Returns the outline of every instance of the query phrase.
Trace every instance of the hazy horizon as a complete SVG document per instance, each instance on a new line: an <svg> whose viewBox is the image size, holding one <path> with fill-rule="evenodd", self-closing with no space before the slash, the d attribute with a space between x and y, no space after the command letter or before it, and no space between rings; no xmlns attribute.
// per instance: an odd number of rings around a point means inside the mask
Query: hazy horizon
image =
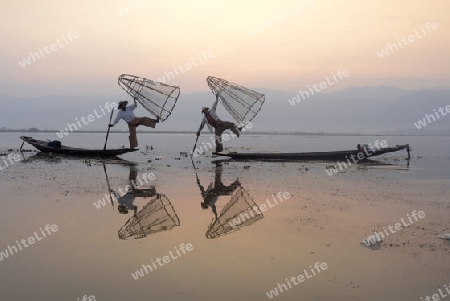
<svg viewBox="0 0 450 301"><path fill-rule="evenodd" d="M384 0L374 3L349 0L344 3L324 0L284 0L273 2L222 0L185 2L172 0L166 1L114 0L104 3L83 0L68 3L47 0L34 3L9 2L4 5L5 14L1 20L4 45L0 51L2 70L0 77L0 127L23 128L61 129L109 102L130 98L117 84L118 75L131 74L181 87L181 94L172 116L157 126L157 130L197 129L200 118L199 107L212 104L213 97L206 83L206 76L219 77L266 94L266 104L254 121L255 131L350 132L373 132L399 130L426 131L414 128L414 123L448 103L450 87L450 37L448 29L450 22L446 15L450 4L443 0L430 2L401 0L394 3ZM426 125L426 130L450 129L448 117ZM82 130L102 130L107 123L108 115L85 126ZM318 92L293 106L288 101L302 91L314 91ZM149 116L148 112L138 107L136 116ZM219 107L219 115L224 119L232 118ZM116 127L126 131L126 125L122 122ZM14 30L6 30L14 23Z"/></svg>
<svg viewBox="0 0 450 301"><path fill-rule="evenodd" d="M289 103L297 96L289 92L265 90L258 90L266 95L266 102L257 117L253 120L250 132L277 132L332 133L365 134L392 133L420 135L428 134L434 131L450 131L450 118L442 118L428 124L419 130L413 125L440 107L444 108L449 104L450 90L405 90L392 87L383 86L379 87L355 87L331 93L316 93L293 105ZM96 97L90 96L50 96L31 99L23 98L16 98L2 111L7 114L0 122L0 128L17 129L27 129L35 127L41 130L63 130L69 124L82 125L73 131L104 131L109 120L110 111L106 109L107 104L124 98L132 102L124 91L121 95ZM196 131L201 119L200 108L211 104L214 98L211 92L195 93L181 93L177 104L170 117L156 127L155 131ZM218 112L223 120L232 120L223 107L219 106ZM137 116L150 116L139 104L135 112ZM113 130L127 131L127 125L121 121ZM87 115L93 115L94 119L90 123L86 121ZM17 119L14 112L20 112L24 118ZM87 125L80 122L83 117ZM153 129L137 128L152 131Z"/></svg>

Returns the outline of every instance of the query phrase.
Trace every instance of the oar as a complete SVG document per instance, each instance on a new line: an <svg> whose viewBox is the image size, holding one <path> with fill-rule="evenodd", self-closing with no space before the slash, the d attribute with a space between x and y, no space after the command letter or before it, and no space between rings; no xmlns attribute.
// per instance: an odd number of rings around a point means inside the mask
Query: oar
<svg viewBox="0 0 450 301"><path fill-rule="evenodd" d="M191 159L192 157L197 144L199 138L199 134L196 138L196 139L191 155Z"/></svg>
<svg viewBox="0 0 450 301"><path fill-rule="evenodd" d="M111 204L114 210L114 204L111 194L111 189L108 177L106 170L106 167L104 162L102 162L103 164L103 166L105 174L108 187L108 189L110 197Z"/></svg>
<svg viewBox="0 0 450 301"><path fill-rule="evenodd" d="M105 152L106 148L107 142L110 130L110 128L109 124L111 123L112 117L114 110L114 108L113 108L110 115L110 119L109 121L107 133L105 142L104 147L103 151L104 150Z"/></svg>
<svg viewBox="0 0 450 301"><path fill-rule="evenodd" d="M191 154L191 159L193 155L195 149L200 135L197 135L195 143Z"/></svg>

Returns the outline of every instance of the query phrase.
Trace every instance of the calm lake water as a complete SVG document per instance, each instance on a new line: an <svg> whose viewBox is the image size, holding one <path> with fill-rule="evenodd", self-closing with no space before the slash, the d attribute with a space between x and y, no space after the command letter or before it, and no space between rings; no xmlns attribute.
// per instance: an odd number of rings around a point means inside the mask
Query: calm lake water
<svg viewBox="0 0 450 301"><path fill-rule="evenodd" d="M345 150L355 148L358 143L372 143L385 139L390 146L409 143L413 150L409 162L405 151L380 156L371 164L355 164L331 177L324 170L335 162L236 162L212 157L210 152L192 160L184 155L192 150L195 134L138 134L140 150L117 159L81 159L25 152L25 158L0 171L1 207L0 248L3 279L0 286L4 300L75 300L92 295L98 300L268 300L270 291L285 285L287 289L272 298L279 300L414 300L434 293L450 281L450 245L435 236L449 231L450 137L244 135L225 142L225 150L238 151L295 152ZM360 245L361 240L386 226L395 224L414 211L424 210L426 217L390 236L378 248L370 249ZM62 139L64 145L102 149L106 135L95 134L72 134ZM20 148L20 133L0 133L0 152ZM289 287L286 280L307 273L311 276L315 263L326 263L328 268L320 271L300 284ZM110 148L128 146L127 134L111 133L108 142ZM19 250L18 243L37 235L40 239ZM118 211L119 200L109 193L110 188L118 194L128 213ZM33 138L56 140L53 133L35 133ZM57 225L57 232L46 233L45 225ZM198 145L211 140L209 135L201 135ZM134 184L128 194L125 186Z"/></svg>
<svg viewBox="0 0 450 301"><path fill-rule="evenodd" d="M329 136L271 135L255 135L247 134L238 138L232 137L224 143L226 151L251 152L299 152L347 150L355 148L358 143L375 144L376 140L385 140L390 147L399 144L410 144L412 148L412 159L409 164L408 172L401 175L406 177L427 178L450 178L450 137L422 137L400 136ZM147 155L151 152L152 157L164 156L170 160L180 156L180 152L186 152L190 153L195 142L195 134L149 134L145 133L138 136L141 152L126 154L120 157L126 160L140 164L147 163L147 159L143 152ZM105 134L95 133L86 133L81 134L73 133L61 140L53 133L33 133L33 138L44 140L59 140L65 145L76 147L101 149L105 141ZM10 148L16 149L20 147L22 141L17 137L21 135L30 135L30 133L0 133L0 150L4 151ZM108 139L107 148L115 148L128 147L128 134L119 133L112 133ZM386 155L373 159L390 164L395 164L399 166L406 166L406 162L400 162L407 157L405 151ZM204 146L212 140L213 135L202 135L199 140L197 146ZM201 160L206 158L211 159L211 150L198 158ZM322 164L314 162L302 164L315 166ZM26 149L35 149L29 145L25 144ZM149 146L154 147L150 152Z"/></svg>

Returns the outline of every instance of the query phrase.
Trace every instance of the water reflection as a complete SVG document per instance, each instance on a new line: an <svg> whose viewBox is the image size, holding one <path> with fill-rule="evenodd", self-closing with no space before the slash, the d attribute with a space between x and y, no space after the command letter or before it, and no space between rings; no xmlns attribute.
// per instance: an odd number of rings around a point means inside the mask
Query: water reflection
<svg viewBox="0 0 450 301"><path fill-rule="evenodd" d="M212 208L211 209L215 216L208 228L205 235L209 240L227 234L231 233L251 224L263 218L263 214L258 209L256 204L245 188L244 189L238 179L229 185L223 185L222 178L223 167L221 162L215 162L215 176L214 181L210 183L206 189L202 186L196 171L197 182L203 201L200 206L204 209ZM218 200L219 196L231 196L231 198L221 211L217 213L216 203Z"/></svg>
<svg viewBox="0 0 450 301"><path fill-rule="evenodd" d="M171 202L167 196L161 193L157 193L154 186L147 185L149 178L151 181L151 174L144 173L139 177L137 166L130 166L128 181L129 184L120 188L116 191L110 188L109 180L105 168L105 172L112 203L113 205L112 195L116 199L119 214L127 214L131 211L133 214L120 229L117 236L121 239L130 239L128 238L140 239L159 232L172 230L175 226L180 226L180 221ZM147 203L139 211L137 205L135 205L135 201L141 199Z"/></svg>
<svg viewBox="0 0 450 301"><path fill-rule="evenodd" d="M216 203L220 195L221 196L227 196L232 195L235 190L242 185L237 178L234 182L227 186L223 184L222 179L223 165L217 161L215 169L215 177L214 182L211 182L206 189L201 184L199 179L197 175L197 184L200 190L202 198L203 198L203 202L201 202L201 208L206 209L211 208L212 211L217 218L217 214Z"/></svg>
<svg viewBox="0 0 450 301"><path fill-rule="evenodd" d="M163 231L168 231L180 225L180 221L170 201L166 195L158 193L156 193L154 197L138 212L128 219L118 232L119 238L124 239L132 238L139 239Z"/></svg>
<svg viewBox="0 0 450 301"><path fill-rule="evenodd" d="M264 217L261 211L259 211L256 204L253 199L245 189L241 187L236 191L231 199L211 223L205 235L209 240L239 230L243 227L248 226L261 219Z"/></svg>

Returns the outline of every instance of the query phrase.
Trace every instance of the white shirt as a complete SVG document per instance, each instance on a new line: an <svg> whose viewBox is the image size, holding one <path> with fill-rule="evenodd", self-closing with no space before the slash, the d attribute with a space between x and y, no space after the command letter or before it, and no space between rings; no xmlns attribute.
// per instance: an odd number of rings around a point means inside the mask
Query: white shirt
<svg viewBox="0 0 450 301"><path fill-rule="evenodd" d="M111 124L115 125L116 124L122 119L128 123L134 119L135 118L136 118L133 112L133 111L137 106L138 105L135 104L127 106L125 111L121 110L119 110L115 119L113 123Z"/></svg>
<svg viewBox="0 0 450 301"><path fill-rule="evenodd" d="M209 110L210 115L212 116L215 121L219 120L219 118L217 114L216 113L217 106L219 98L217 97L216 96L216 100L212 107ZM203 128L206 123L208 127L209 131L214 134L215 132L212 126L208 123L205 115L203 113L203 116L202 121L198 130L199 131L201 131Z"/></svg>
<svg viewBox="0 0 450 301"><path fill-rule="evenodd" d="M126 208L130 210L134 210L134 206L133 203L135 199L135 196L131 193L129 193L129 192L122 196L119 195L116 191L112 191L113 195L115 196L117 200L119 205L123 205L127 207Z"/></svg>

